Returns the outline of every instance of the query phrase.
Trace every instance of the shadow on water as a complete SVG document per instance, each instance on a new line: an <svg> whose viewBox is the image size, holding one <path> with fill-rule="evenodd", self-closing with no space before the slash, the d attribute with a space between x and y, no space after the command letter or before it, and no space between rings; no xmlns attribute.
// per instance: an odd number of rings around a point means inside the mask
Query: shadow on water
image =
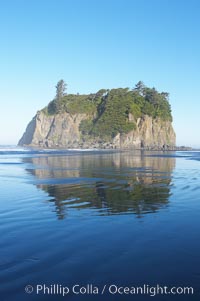
<svg viewBox="0 0 200 301"><path fill-rule="evenodd" d="M90 214L102 215L125 214L135 214L139 219L148 213L154 213L168 206L169 202L171 178L171 174L175 166L175 158L167 155L162 157L145 155L145 153L135 152L112 152L110 153L102 153L76 154L68 156L43 156L23 159L24 163L30 163L34 167L27 169L36 179L34 183L39 188L47 192L52 199L49 201L54 203L56 213L59 219L65 218L72 210L76 210L77 215L84 210L91 210Z"/></svg>

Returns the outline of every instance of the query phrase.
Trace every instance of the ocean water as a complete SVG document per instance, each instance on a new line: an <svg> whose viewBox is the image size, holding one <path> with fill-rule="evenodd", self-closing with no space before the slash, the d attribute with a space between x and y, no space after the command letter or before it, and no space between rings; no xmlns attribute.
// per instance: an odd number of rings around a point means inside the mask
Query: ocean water
<svg viewBox="0 0 200 301"><path fill-rule="evenodd" d="M79 150L62 151L54 150L35 150L11 147L0 147L0 300L4 301L79 300L105 301L144 300L200 300L200 152L155 152ZM175 294L168 290L172 288L193 287L194 294ZM147 293L148 288L157 287L168 287L167 294L161 293L161 288L158 294ZM137 294L129 293L132 287L146 287L146 293Z"/></svg>

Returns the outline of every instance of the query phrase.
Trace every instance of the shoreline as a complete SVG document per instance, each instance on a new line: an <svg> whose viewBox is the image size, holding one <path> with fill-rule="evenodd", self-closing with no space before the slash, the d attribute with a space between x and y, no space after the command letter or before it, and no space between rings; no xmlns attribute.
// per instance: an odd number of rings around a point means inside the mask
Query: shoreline
<svg viewBox="0 0 200 301"><path fill-rule="evenodd" d="M125 148L103 147L71 147L73 146L67 147L69 148L62 146L64 147L56 146L46 147L35 145L18 145L15 147L23 147L28 149L43 150L47 150L74 151L101 151L105 150L122 151L160 151L164 152L183 151L200 151L200 149L196 149L188 146L178 146L166 148L162 147L151 147L137 148L133 147Z"/></svg>

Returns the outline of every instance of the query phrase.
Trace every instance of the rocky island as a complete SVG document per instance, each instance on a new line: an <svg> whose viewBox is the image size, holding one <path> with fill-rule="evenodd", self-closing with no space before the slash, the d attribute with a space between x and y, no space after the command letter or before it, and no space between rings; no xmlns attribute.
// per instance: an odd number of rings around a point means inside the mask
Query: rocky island
<svg viewBox="0 0 200 301"><path fill-rule="evenodd" d="M110 89L102 89L97 92L86 95L74 94L65 94L66 86L64 81L60 80L56 87L56 97L44 108L37 113L30 122L18 144L22 146L27 146L47 148L104 148L165 149L174 149L176 142L176 136L172 126L172 119L171 108L169 102L169 94L165 92L160 93L154 88L148 88L140 80L133 89L126 88Z"/></svg>

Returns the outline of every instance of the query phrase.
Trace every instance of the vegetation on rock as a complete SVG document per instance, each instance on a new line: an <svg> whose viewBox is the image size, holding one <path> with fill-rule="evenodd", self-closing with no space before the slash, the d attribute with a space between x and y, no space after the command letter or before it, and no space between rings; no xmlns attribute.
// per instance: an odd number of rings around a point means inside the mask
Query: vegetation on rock
<svg viewBox="0 0 200 301"><path fill-rule="evenodd" d="M99 137L105 139L113 138L119 133L127 133L136 128L136 122L138 118L142 118L144 115L148 115L154 118L159 118L164 121L172 121L171 108L169 102L169 94L165 92L160 93L154 88L146 87L140 80L133 89L126 88L110 89L112 90L102 89L96 93L85 95L66 94L64 93L66 86L63 80L58 82L56 88L57 90L55 99L49 103L47 107L42 110L49 115L59 114L65 112L66 112L72 115L79 113L86 114L88 119L84 120L80 123L80 129L83 137Z"/></svg>

